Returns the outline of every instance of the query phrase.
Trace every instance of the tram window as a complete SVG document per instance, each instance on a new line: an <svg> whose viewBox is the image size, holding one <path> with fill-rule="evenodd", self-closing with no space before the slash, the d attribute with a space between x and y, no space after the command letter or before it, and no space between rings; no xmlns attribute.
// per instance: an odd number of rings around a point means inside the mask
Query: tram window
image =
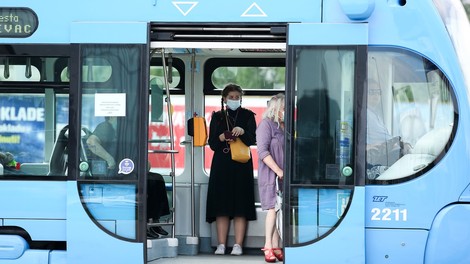
<svg viewBox="0 0 470 264"><path fill-rule="evenodd" d="M172 71L167 72L168 82L169 88L171 92L178 92L184 90L184 81L185 77L184 72L185 67L184 63L181 59L177 58L172 58L171 62L169 62L167 57L166 62L166 66ZM161 57L154 57L151 59L150 74L150 84L156 85L164 90L166 89L165 85L166 85L164 77L165 77L164 70L163 71L162 61Z"/></svg>
<svg viewBox="0 0 470 264"><path fill-rule="evenodd" d="M367 178L373 183L383 183L387 181L414 177L423 173L431 168L433 164L437 163L441 152L445 151L450 139L454 124L454 106L449 82L438 68L425 58L410 52L393 49L370 48L368 58L368 71L369 81L368 86L367 137L366 158Z"/></svg>
<svg viewBox="0 0 470 264"><path fill-rule="evenodd" d="M244 90L259 89L265 90L266 89L283 90L285 86L285 67L244 67L240 66L236 67L230 66L228 67L220 67L214 70L212 77L212 82L217 89L223 89L227 83L235 83L241 86Z"/></svg>
<svg viewBox="0 0 470 264"><path fill-rule="evenodd" d="M270 90L285 91L285 58L233 58L229 59L225 58L214 58L208 60L204 66L204 90L206 94L220 94L220 91L229 83L235 83L239 85L246 91L256 91L269 92Z"/></svg>
<svg viewBox="0 0 470 264"><path fill-rule="evenodd" d="M0 81L5 82L42 82L40 83L53 82L57 83L62 82L67 82L69 81L60 80L60 76L56 75L65 70L68 63L68 58L64 57L0 57Z"/></svg>
<svg viewBox="0 0 470 264"><path fill-rule="evenodd" d="M150 82L150 99L151 111L150 116L151 122L163 122L163 113L164 101L163 97L164 93L164 90L162 85L158 83L158 79L157 78L153 78Z"/></svg>
<svg viewBox="0 0 470 264"><path fill-rule="evenodd" d="M67 130L62 134L59 133L68 123L68 95L53 95L55 102L54 113L48 113L45 106L46 98L50 95L40 94L1 93L0 96L0 117L1 121L0 130L0 152L5 153L10 152L13 156L15 161L20 164L16 167L11 166L16 164L11 163L9 168L5 168L4 174L21 175L39 175L65 176L66 166L66 156ZM45 121L53 116L56 118L56 123L50 128ZM57 149L57 155L52 155L55 149L60 147L64 148L61 150ZM60 169L51 171L53 165ZM51 134L52 131L56 131L57 135Z"/></svg>
<svg viewBox="0 0 470 264"><path fill-rule="evenodd" d="M171 98L173 114L172 117L174 137L175 138L174 147L178 152L174 154L175 156L175 175L178 176L183 172L185 164L184 162L185 152L185 147L184 145L186 129L185 110L185 95L173 94ZM149 119L149 151L169 150L171 149L170 140L170 133L168 119L168 110L165 103L163 107L162 121ZM171 153L153 153L149 155L149 160L152 165L153 171L157 172L163 175L168 175L171 170ZM150 108L150 117L154 108Z"/></svg>
<svg viewBox="0 0 470 264"><path fill-rule="evenodd" d="M150 69L150 79L151 83L156 85L162 89L165 89L165 83L164 78L163 67L159 66L151 66ZM171 75L168 76L172 76L171 77L168 83L169 84L169 88L172 89L177 88L181 81L180 73L177 68L172 68Z"/></svg>
<svg viewBox="0 0 470 264"><path fill-rule="evenodd" d="M66 146L68 133L62 133L63 141L57 142L60 132L68 123L69 101L68 86L57 79L56 72L61 72L68 63L68 57L33 57L16 56L0 58L0 153L11 153L18 166L14 167L14 161L5 167L3 174L14 175L47 176L65 176L67 168L66 164L67 160ZM61 152L57 151L61 156L53 156L54 148L63 147ZM15 86L11 86L11 82L19 82ZM54 162L55 157L57 162Z"/></svg>
<svg viewBox="0 0 470 264"><path fill-rule="evenodd" d="M0 65L0 81L39 81L40 79L40 74L39 70L35 67L30 65L29 69L26 65L10 65L8 66L4 65Z"/></svg>
<svg viewBox="0 0 470 264"><path fill-rule="evenodd" d="M433 0L435 6L445 25L446 25L446 29L451 39L461 65L462 65L462 70L466 80L467 87L470 87L470 63L468 59L469 55L468 50L470 39L470 28L468 25L469 18L465 12L461 12L460 3L458 2L443 0ZM469 8L468 1L462 1L468 3L463 5L467 11Z"/></svg>
<svg viewBox="0 0 470 264"><path fill-rule="evenodd" d="M105 59L101 58L96 58L92 57L87 59L82 67L82 81L85 83L103 83L109 81L111 77L112 73L112 68L109 62ZM60 77L62 81L66 82L70 82L69 70L67 66L61 73Z"/></svg>
<svg viewBox="0 0 470 264"><path fill-rule="evenodd" d="M44 145L44 123L45 119L44 106L44 95L38 94L30 94L26 95L18 94L0 94L0 98L2 126L0 151L5 152L11 152L17 160L24 162L44 162L44 155L42 152Z"/></svg>
<svg viewBox="0 0 470 264"><path fill-rule="evenodd" d="M110 64L107 60L103 58L91 57L87 57L82 68L82 82L104 82L108 81L111 77L112 73L112 68Z"/></svg>
<svg viewBox="0 0 470 264"><path fill-rule="evenodd" d="M153 57L151 61L150 72L150 93L149 134L149 161L152 166L152 171L157 172L163 175L169 175L171 168L171 154L167 153L158 153L158 151L171 149L170 141L170 130L168 116L168 110L166 102L166 86L165 77L161 57ZM171 68L171 73L167 74L169 88L171 95L173 131L175 140L174 147L178 152L174 154L175 160L175 177L183 173L185 164L185 148L184 144L186 129L185 110L186 112L184 89L184 63L181 59L173 58L170 66L167 60L167 67ZM155 154L151 151L157 151Z"/></svg>

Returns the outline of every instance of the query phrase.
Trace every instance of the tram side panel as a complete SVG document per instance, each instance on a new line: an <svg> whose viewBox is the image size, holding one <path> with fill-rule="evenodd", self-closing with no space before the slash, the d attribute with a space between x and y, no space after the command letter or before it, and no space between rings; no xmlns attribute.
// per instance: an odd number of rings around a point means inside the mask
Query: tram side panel
<svg viewBox="0 0 470 264"><path fill-rule="evenodd" d="M1 214L0 218L1 222L0 231L0 247L6 250L0 250L0 263L10 263L14 260L17 263L65 263L66 254L64 250L43 250L34 248L39 241L43 244L48 242L55 243L66 242L66 181L22 181L6 180L2 182L2 192L0 192L0 210Z"/></svg>

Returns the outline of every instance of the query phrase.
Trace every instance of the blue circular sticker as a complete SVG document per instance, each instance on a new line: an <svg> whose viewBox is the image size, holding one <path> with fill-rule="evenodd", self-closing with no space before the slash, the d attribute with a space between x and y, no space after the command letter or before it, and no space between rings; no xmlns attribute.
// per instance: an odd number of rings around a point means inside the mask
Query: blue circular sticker
<svg viewBox="0 0 470 264"><path fill-rule="evenodd" d="M124 174L126 175L131 173L134 169L134 163L131 159L125 158L119 164L119 169L118 173L120 174Z"/></svg>

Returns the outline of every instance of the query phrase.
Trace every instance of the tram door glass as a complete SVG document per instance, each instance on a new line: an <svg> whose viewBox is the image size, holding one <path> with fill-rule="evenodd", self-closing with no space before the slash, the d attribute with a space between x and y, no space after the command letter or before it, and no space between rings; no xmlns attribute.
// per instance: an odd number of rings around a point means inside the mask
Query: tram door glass
<svg viewBox="0 0 470 264"><path fill-rule="evenodd" d="M290 221L288 225L288 244L306 243L320 238L333 228L341 218L349 202L354 184L353 130L353 103L356 49L348 47L313 47L295 47L292 53L294 55L292 68L294 72L291 76L295 76L291 83L294 89L292 93L294 108L291 134L291 171L289 196L290 202Z"/></svg>
<svg viewBox="0 0 470 264"><path fill-rule="evenodd" d="M81 122L82 126L82 151L80 165L80 188L83 202L89 213L101 226L105 230L114 235L129 239L136 239L137 235L136 229L137 213L137 200L138 178L136 165L139 164L138 138L139 130L139 98L143 89L140 89L141 79L141 51L139 46L127 45L91 45L82 47L82 72L81 76L82 96Z"/></svg>

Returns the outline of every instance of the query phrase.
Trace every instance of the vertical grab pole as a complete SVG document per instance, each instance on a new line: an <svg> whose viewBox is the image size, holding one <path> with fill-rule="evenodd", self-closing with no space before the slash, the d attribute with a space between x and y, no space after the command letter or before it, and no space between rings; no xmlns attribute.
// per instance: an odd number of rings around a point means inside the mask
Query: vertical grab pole
<svg viewBox="0 0 470 264"><path fill-rule="evenodd" d="M192 136L191 141L191 167L190 184L190 188L191 206L191 237L195 237L195 211L194 184L194 139Z"/></svg>
<svg viewBox="0 0 470 264"><path fill-rule="evenodd" d="M192 237L196 237L196 233L195 216L195 193L194 188L195 180L194 157L194 137L192 137L191 152L191 178L190 182L191 200L191 231ZM191 108L193 113L195 113L194 109L195 107L195 95L194 82L195 60L195 49L192 49L191 66L191 80L190 78L191 85L190 83L191 91Z"/></svg>
<svg viewBox="0 0 470 264"><path fill-rule="evenodd" d="M195 226L195 201L194 182L194 171L195 173L194 164L194 138L192 138L191 151L191 177L190 182L191 202L191 235L192 237L196 237L195 232L196 227Z"/></svg>
<svg viewBox="0 0 470 264"><path fill-rule="evenodd" d="M173 150L175 149L174 137L172 117L172 113L170 95L167 68L165 58L165 50L161 48L162 62L165 85L166 96L165 100L167 104L168 120L169 124L170 140L170 149ZM171 167L172 189L172 201L173 207L172 205L173 210L172 215L172 238L175 238L175 205L176 199L175 168L175 153L171 152Z"/></svg>

